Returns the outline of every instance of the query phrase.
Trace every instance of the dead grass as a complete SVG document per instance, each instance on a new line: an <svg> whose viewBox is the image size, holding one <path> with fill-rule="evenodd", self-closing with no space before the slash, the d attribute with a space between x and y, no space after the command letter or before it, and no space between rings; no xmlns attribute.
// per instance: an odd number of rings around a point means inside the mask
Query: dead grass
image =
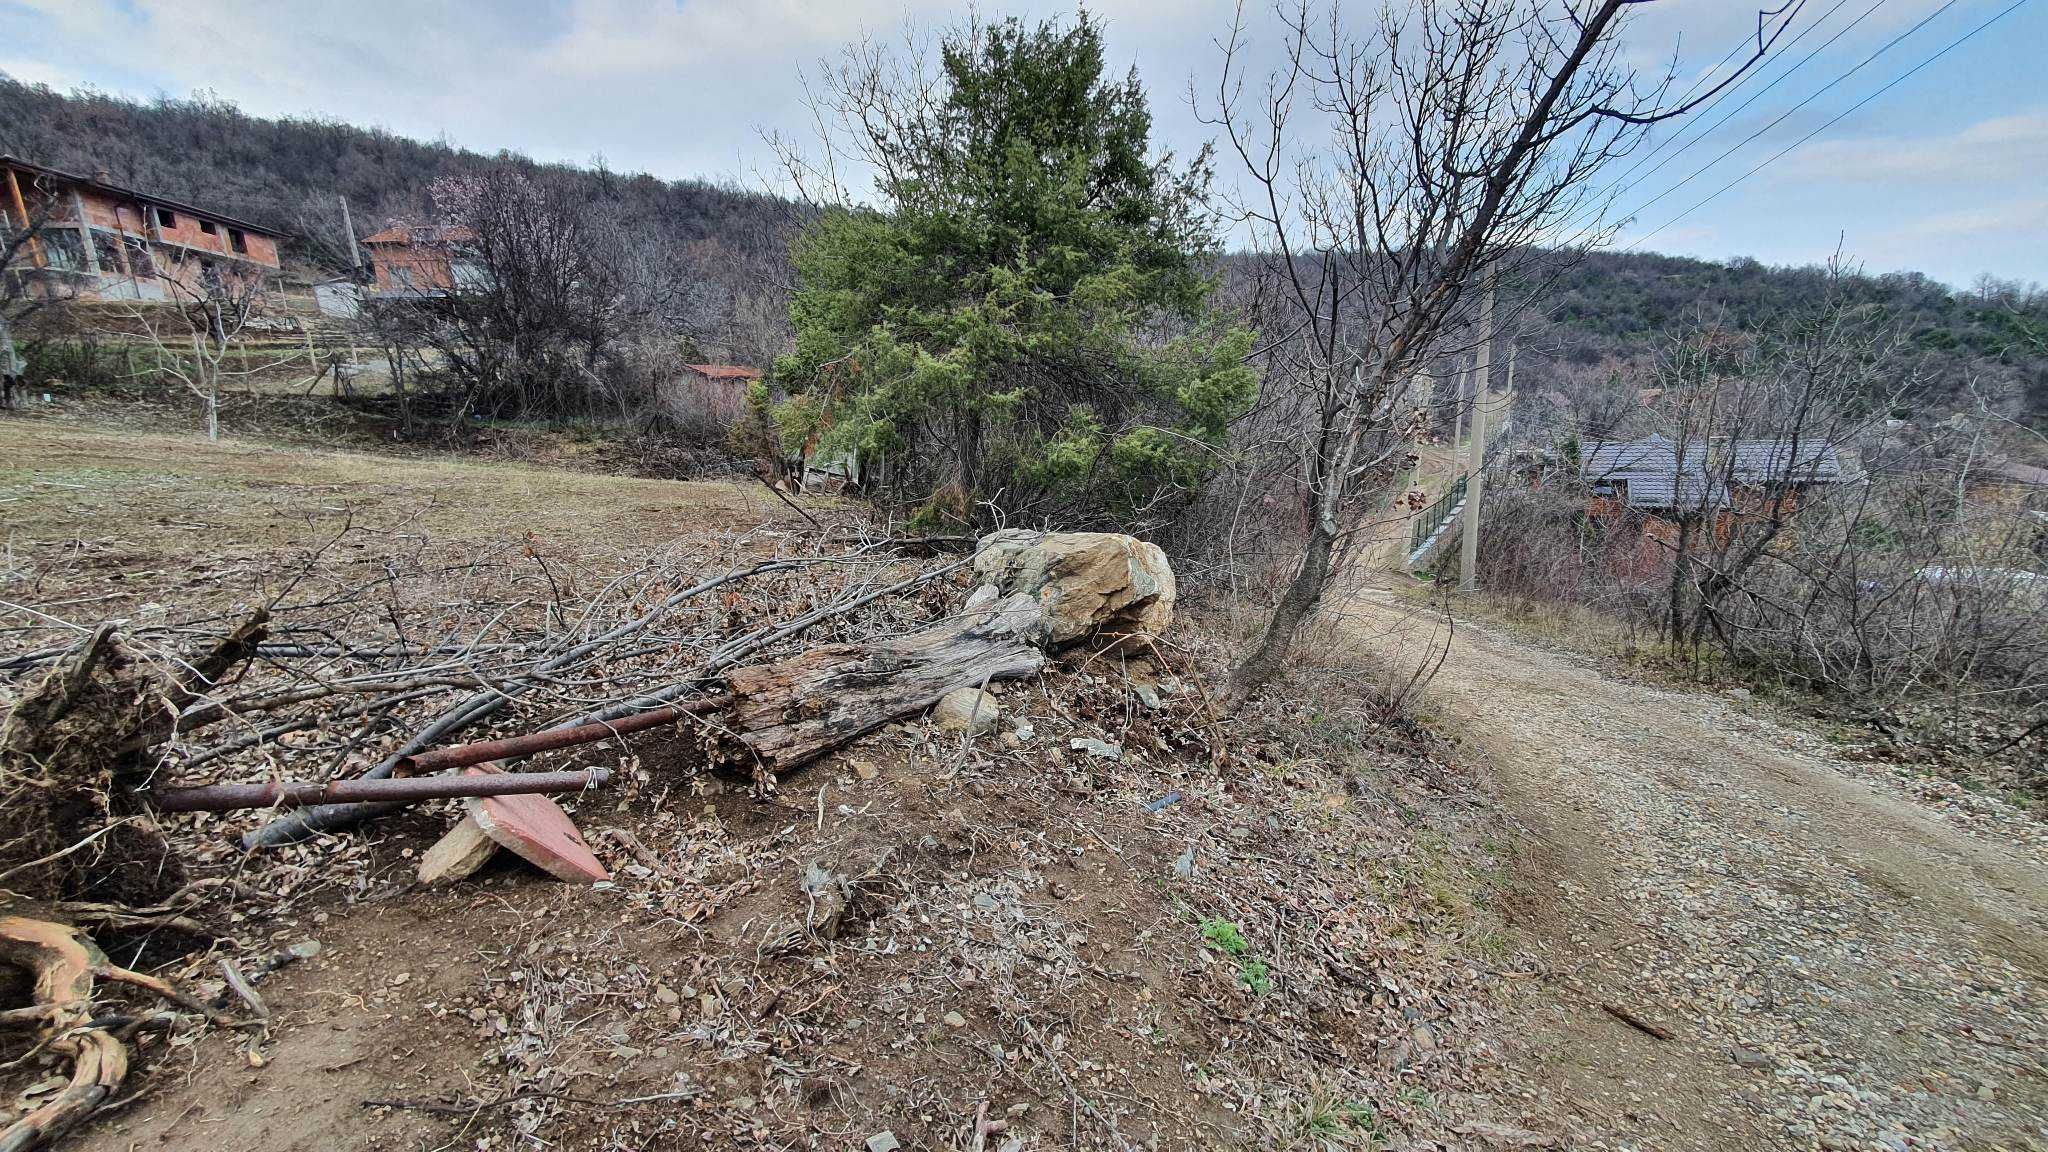
<svg viewBox="0 0 2048 1152"><path fill-rule="evenodd" d="M145 1052L152 1094L85 1134L80 1148L185 1150L320 1143L345 1130L353 1147L852 1147L888 1128L908 1147L965 1147L978 1109L1033 1147L1359 1147L1456 1139L1456 1124L1501 1108L1486 984L1514 955L1492 908L1497 832L1476 781L1404 721L1362 706L1373 679L1329 633L1306 646L1315 655L1251 712L1220 723L1191 685L1149 712L1115 663L1098 659L1006 690L1000 731L973 743L920 722L894 726L802 771L764 800L673 737L557 754L550 768L604 764L620 772L615 788L571 803L616 877L610 890L569 889L502 862L459 888L414 889L415 857L453 818L435 805L320 842L244 858L229 835L256 818L178 817L171 838L207 876L232 879L235 936L216 955L172 957L164 972L200 984L220 955L319 938L320 958L263 986L279 1021L254 1061L222 1035ZM519 464L401 458L46 420L0 420L0 497L13 547L8 599L81 621L119 612L186 619L246 604L345 522L367 538L343 563L358 573L396 555L419 567L531 541L548 557L573 556L589 580L630 568L654 548L770 547L804 522L762 489L605 476ZM836 934L817 931L803 879L817 868L843 879L848 902ZM1186 626L1172 638L1175 662L1212 677L1233 649L1216 635ZM304 771L321 751L288 745L233 772ZM1212 920L1238 928L1242 955L1226 955L1203 936ZM1103 761L1071 747L1079 736L1118 744L1122 757ZM751 620L787 606L736 597L725 610ZM16 649L50 641L26 625L1 634ZM598 832L611 826L646 848L645 861Z"/></svg>
<svg viewBox="0 0 2048 1152"><path fill-rule="evenodd" d="M178 555L223 544L276 545L303 539L310 525L349 517L452 540L499 541L532 537L569 542L585 551L653 542L688 531L801 521L761 485L734 481L672 481L630 478L513 462L397 456L290 446L230 438L211 444L199 433L139 431L107 423L0 417L0 516L15 547L64 544L72 540L121 541L145 552Z"/></svg>

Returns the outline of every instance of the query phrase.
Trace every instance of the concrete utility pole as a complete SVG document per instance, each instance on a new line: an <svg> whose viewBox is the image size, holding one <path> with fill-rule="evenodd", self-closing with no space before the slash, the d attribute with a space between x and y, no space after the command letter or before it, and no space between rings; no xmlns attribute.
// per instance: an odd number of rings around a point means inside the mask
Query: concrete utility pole
<svg viewBox="0 0 2048 1152"><path fill-rule="evenodd" d="M1458 446L1464 441L1467 411L1466 399L1469 376L1469 369L1461 357L1458 365L1454 403L1454 433L1452 443L1452 457L1455 458ZM1455 473L1455 464L1451 470Z"/></svg>
<svg viewBox="0 0 2048 1152"><path fill-rule="evenodd" d="M1460 590L1467 592L1476 590L1476 568L1486 435L1486 420L1489 389L1491 348L1493 338L1494 278L1489 272L1480 321L1481 341L1476 352L1473 393L1472 441L1469 475L1465 504L1460 566Z"/></svg>
<svg viewBox="0 0 2048 1152"><path fill-rule="evenodd" d="M350 268L352 273L361 267L361 262L353 229L349 205L345 195L338 195L350 259Z"/></svg>

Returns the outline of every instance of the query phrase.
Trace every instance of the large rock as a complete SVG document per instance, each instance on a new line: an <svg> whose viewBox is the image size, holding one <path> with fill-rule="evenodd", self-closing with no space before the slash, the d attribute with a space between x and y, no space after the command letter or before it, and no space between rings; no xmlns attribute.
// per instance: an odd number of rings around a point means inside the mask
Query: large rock
<svg viewBox="0 0 2048 1152"><path fill-rule="evenodd" d="M1010 528L983 537L974 566L984 585L1000 596L1027 594L1035 598L1043 612L1031 639L1046 647L1059 647L1085 640L1160 635L1171 625L1176 580L1161 548L1127 535L1108 533L1042 533Z"/></svg>

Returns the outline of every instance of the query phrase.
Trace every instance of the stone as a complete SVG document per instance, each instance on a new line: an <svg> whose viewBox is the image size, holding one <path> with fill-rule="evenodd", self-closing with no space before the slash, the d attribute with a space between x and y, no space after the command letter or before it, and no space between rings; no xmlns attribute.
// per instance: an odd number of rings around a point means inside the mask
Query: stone
<svg viewBox="0 0 2048 1152"><path fill-rule="evenodd" d="M901 1147L900 1142L891 1130L882 1130L868 1137L864 1143L869 1152L897 1152Z"/></svg>
<svg viewBox="0 0 2048 1152"><path fill-rule="evenodd" d="M1121 746L1090 737L1078 737L1070 740L1070 747L1074 750L1084 752L1099 759L1120 760L1123 754Z"/></svg>
<svg viewBox="0 0 2048 1152"><path fill-rule="evenodd" d="M1054 648L1089 640L1162 635L1170 625L1176 593L1175 577L1162 550L1153 544L1117 533L1042 533L1021 529L1004 529L983 537L973 566L984 586L995 588L994 597L1027 594L1036 600L1042 612L1027 638L1045 647Z"/></svg>
<svg viewBox="0 0 2048 1152"><path fill-rule="evenodd" d="M1000 705L994 696L978 688L957 688L942 696L932 712L933 721L942 729L965 732L971 735L978 735L993 730L1000 716Z"/></svg>
<svg viewBox="0 0 2048 1152"><path fill-rule="evenodd" d="M1750 1048L1742 1046L1736 1046L1731 1049L1732 1060L1739 1066L1747 1068L1768 1068L1772 1062L1768 1055Z"/></svg>
<svg viewBox="0 0 2048 1152"><path fill-rule="evenodd" d="M472 815L466 815L422 855L417 872L418 882L429 886L454 883L474 875L499 848L498 843L490 837Z"/></svg>
<svg viewBox="0 0 2048 1152"><path fill-rule="evenodd" d="M943 1020L946 1025L955 1029L965 1028L968 1022L963 1015L956 1011L949 1011L944 1015Z"/></svg>

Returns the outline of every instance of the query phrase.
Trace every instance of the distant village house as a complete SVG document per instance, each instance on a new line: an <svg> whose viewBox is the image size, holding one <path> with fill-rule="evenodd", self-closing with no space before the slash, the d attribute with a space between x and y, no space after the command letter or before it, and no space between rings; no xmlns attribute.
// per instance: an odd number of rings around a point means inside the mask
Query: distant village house
<svg viewBox="0 0 2048 1152"><path fill-rule="evenodd" d="M364 239L371 299L432 299L488 284L489 272L472 251L476 233L460 225L416 225L394 224Z"/></svg>
<svg viewBox="0 0 2048 1152"><path fill-rule="evenodd" d="M764 378L761 370L744 366L720 364L685 364L678 376L659 384L659 400L669 417L681 423L709 421L728 428L744 416L747 389L753 382Z"/></svg>
<svg viewBox="0 0 2048 1152"><path fill-rule="evenodd" d="M1624 565L1640 576L1656 571L1668 562L1677 543L1679 518L1702 521L1716 540L1725 541L1741 521L1768 514L1775 500L1789 510L1812 491L1841 483L1845 475L1838 449L1826 440L1736 439L1717 438L1688 444L1682 452L1673 442L1655 434L1635 441L1594 443L1583 450L1578 471L1590 494L1587 511L1594 519L1619 524L1633 513L1640 514L1640 546Z"/></svg>
<svg viewBox="0 0 2048 1152"><path fill-rule="evenodd" d="M272 281L280 274L279 244L284 234L205 208L113 184L104 174L87 177L0 155L0 213L10 234L35 228L10 275L20 276L29 289L56 298L88 300L171 300L196 292L209 275Z"/></svg>

